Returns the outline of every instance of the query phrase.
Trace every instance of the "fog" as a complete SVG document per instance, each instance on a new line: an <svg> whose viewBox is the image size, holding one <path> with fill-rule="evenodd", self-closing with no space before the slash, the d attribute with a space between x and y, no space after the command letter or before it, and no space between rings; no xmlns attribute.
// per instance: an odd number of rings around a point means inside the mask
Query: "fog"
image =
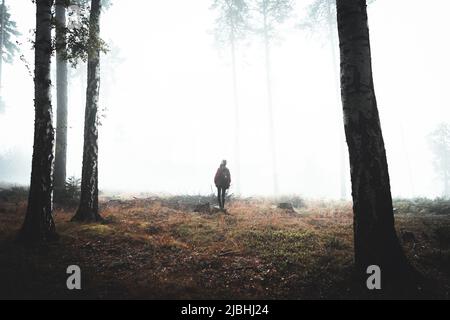
<svg viewBox="0 0 450 320"><path fill-rule="evenodd" d="M102 115L99 142L100 169L99 176L100 189L107 191L154 192L184 194L211 193L214 174L222 159L227 159L232 176L236 166L234 147L235 121L231 67L229 49L217 47L213 32L217 13L210 10L211 0L184 1L114 0L113 6L102 15L102 37L117 48L121 63L113 68L103 65L101 94ZM433 170L432 155L427 138L440 122L450 121L449 73L450 74L449 1L379 0L369 6L369 18L375 86L389 165L392 191L395 197L434 197L442 195L442 186ZM340 198L340 135L343 130L342 109L335 87L337 82L330 47L325 38L295 27L302 21L308 1L296 1L295 14L278 31L278 38L272 45L272 77L277 166L280 194L296 194L317 198ZM30 0L9 0L12 18L16 21L22 34L20 41L23 59L16 58L14 65L4 65L2 95L8 108L0 115L0 153L9 155L13 162L8 170L0 170L0 181L19 184L29 184L33 135L33 78L24 61L33 70L32 32L36 7ZM237 76L240 107L240 187L242 195L271 195L272 187L263 43L255 36L239 44L237 52ZM68 176L80 177L82 157L85 81L74 76L69 86L69 105ZM346 155L347 196L350 192L348 159Z"/></svg>

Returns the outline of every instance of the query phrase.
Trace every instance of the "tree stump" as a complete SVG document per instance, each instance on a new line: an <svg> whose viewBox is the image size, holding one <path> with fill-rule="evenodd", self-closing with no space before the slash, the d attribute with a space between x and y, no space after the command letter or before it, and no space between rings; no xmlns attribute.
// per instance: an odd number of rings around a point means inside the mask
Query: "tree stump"
<svg viewBox="0 0 450 320"><path fill-rule="evenodd" d="M202 204L198 204L194 209L194 212L198 213L202 213L209 214L211 213L211 208L210 203L206 203Z"/></svg>

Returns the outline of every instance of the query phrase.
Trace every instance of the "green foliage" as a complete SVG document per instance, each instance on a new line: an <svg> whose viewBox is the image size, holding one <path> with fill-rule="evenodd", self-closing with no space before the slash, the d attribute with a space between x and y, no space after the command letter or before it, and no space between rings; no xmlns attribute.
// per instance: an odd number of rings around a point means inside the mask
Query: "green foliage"
<svg viewBox="0 0 450 320"><path fill-rule="evenodd" d="M293 0L254 0L253 5L254 15L253 20L254 18L254 32L257 34L261 34L265 36L270 39L275 37L276 33L276 27L285 22L291 15L293 8Z"/></svg>
<svg viewBox="0 0 450 320"><path fill-rule="evenodd" d="M306 17L304 17L302 23L299 24L299 28L308 30L310 33L315 34L315 33L319 34L328 28L330 23L333 30L337 29L336 22L336 0L314 0L307 8L306 12Z"/></svg>
<svg viewBox="0 0 450 320"><path fill-rule="evenodd" d="M217 42L221 45L226 45L246 38L250 30L249 21L249 8L247 2L244 0L214 0L211 9L219 12L219 16L216 20L216 24L215 33Z"/></svg>
<svg viewBox="0 0 450 320"><path fill-rule="evenodd" d="M3 55L2 60L7 63L12 63L15 56L18 54L19 50L18 43L16 39L20 34L17 29L17 24L11 19L11 15L8 7L5 7L4 18L4 27L2 24L0 19L0 28L3 32ZM0 16L2 8L3 9L0 4Z"/></svg>
<svg viewBox="0 0 450 320"><path fill-rule="evenodd" d="M70 10L70 6L78 6L77 14L69 10L68 14L71 19L76 19L77 25L76 27L67 26L67 27L59 25L54 20L54 26L57 30L57 34L62 34L66 35L66 43L57 41L56 37L53 41L53 49L61 52L64 59L70 62L74 68L81 62L87 62L88 56L89 54L98 50L104 54L108 53L109 49L107 43L101 38L95 36L95 32L92 32L92 27L90 21L90 1L86 0L72 0L72 2L67 3ZM102 9L108 9L112 4L111 0L102 0Z"/></svg>
<svg viewBox="0 0 450 320"><path fill-rule="evenodd" d="M236 41L242 40L251 35L263 36L268 40L275 38L277 27L286 21L291 15L293 8L293 0L214 0L211 9L218 11L219 15L216 21L215 33L217 42L221 45L232 44Z"/></svg>
<svg viewBox="0 0 450 320"><path fill-rule="evenodd" d="M66 182L63 190L55 190L55 197L58 203L69 206L77 206L80 200L81 190L81 180L75 177L69 177Z"/></svg>
<svg viewBox="0 0 450 320"><path fill-rule="evenodd" d="M239 240L246 244L246 247L253 252L258 254L270 261L279 261L282 263L301 263L308 259L307 254L313 250L318 245L317 236L314 232L307 230L281 230L277 228L270 228L270 227L265 230L249 230L237 235Z"/></svg>
<svg viewBox="0 0 450 320"><path fill-rule="evenodd" d="M174 236L192 244L197 245L202 245L223 240L223 236L209 224L194 221L188 224L181 224L174 229L173 232Z"/></svg>

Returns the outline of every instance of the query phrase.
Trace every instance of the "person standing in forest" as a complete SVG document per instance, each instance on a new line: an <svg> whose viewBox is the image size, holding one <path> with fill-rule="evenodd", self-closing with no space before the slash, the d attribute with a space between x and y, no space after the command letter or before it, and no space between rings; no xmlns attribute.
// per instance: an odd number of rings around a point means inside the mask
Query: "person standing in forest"
<svg viewBox="0 0 450 320"><path fill-rule="evenodd" d="M224 210L225 204L226 191L230 188L231 181L231 177L229 169L226 167L227 163L227 160L223 160L221 164L216 173L214 180L216 186L218 190L218 200L220 208L220 209Z"/></svg>

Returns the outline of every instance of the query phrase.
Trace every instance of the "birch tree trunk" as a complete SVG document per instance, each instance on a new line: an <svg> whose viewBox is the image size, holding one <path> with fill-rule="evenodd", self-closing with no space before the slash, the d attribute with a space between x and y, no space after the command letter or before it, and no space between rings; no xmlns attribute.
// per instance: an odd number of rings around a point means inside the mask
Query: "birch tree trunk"
<svg viewBox="0 0 450 320"><path fill-rule="evenodd" d="M55 190L57 194L64 189L66 178L67 139L68 121L67 122L68 114L68 69L67 62L64 58L65 48L66 50L67 42L65 31L66 25L66 9L65 0L56 0L55 5L55 15L57 27L56 30L56 36L57 48L56 59L57 63L56 68L57 96L57 114L56 137L55 170L54 178L55 182Z"/></svg>
<svg viewBox="0 0 450 320"><path fill-rule="evenodd" d="M100 50L96 48L89 53L88 58L88 70L86 100L85 118L84 139L82 174L80 204L76 214L72 220L83 222L96 222L102 220L98 208L98 107L100 84ZM91 4L90 21L90 39L98 39L100 35L100 26L101 0L92 0Z"/></svg>
<svg viewBox="0 0 450 320"><path fill-rule="evenodd" d="M52 14L51 9L53 4L53 0L36 0L36 25L35 54L35 77L34 81L35 89L35 114L34 145L33 150L31 180L27 211L25 219L19 238L27 242L36 242L53 240L57 238L55 224L53 219L52 196L53 186L52 175L54 155L53 156L54 138L54 131L52 119L51 91L50 68L52 50L51 35L51 26Z"/></svg>
<svg viewBox="0 0 450 320"><path fill-rule="evenodd" d="M371 55L366 6L366 0L337 0L337 18L340 44L341 64L341 92L344 114L345 129L350 158L354 219L355 263L358 273L365 276L368 266L377 265L381 268L383 279L393 279L404 275L404 271L409 267L395 231L393 210L387 161L372 77Z"/></svg>

